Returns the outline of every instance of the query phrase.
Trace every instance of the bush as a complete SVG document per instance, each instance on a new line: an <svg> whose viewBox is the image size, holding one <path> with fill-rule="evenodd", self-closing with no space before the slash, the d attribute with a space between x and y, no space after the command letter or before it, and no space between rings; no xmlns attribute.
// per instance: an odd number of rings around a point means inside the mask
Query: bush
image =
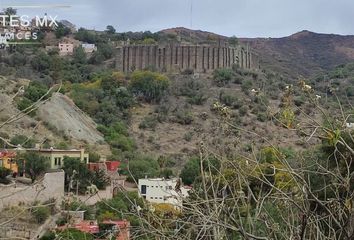
<svg viewBox="0 0 354 240"><path fill-rule="evenodd" d="M216 85L220 87L224 86L229 83L232 79L234 75L233 71L230 69L218 69L214 71L214 75L213 75Z"/></svg>
<svg viewBox="0 0 354 240"><path fill-rule="evenodd" d="M48 207L42 206L36 206L32 214L37 223L41 224L45 222L45 221L50 215L50 209Z"/></svg>
<svg viewBox="0 0 354 240"><path fill-rule="evenodd" d="M12 138L11 137L10 143L17 146L18 145L20 145L26 148L33 148L35 145L35 141L33 139L29 138L26 137L28 136L21 135L17 135Z"/></svg>
<svg viewBox="0 0 354 240"><path fill-rule="evenodd" d="M239 109L239 113L241 116L245 116L246 115L248 111L248 107L244 105L245 106L243 106Z"/></svg>
<svg viewBox="0 0 354 240"><path fill-rule="evenodd" d="M129 86L131 90L136 96L141 97L148 102L157 102L161 100L169 86L170 82L168 78L161 74L153 72L147 71L137 71L132 74Z"/></svg>
<svg viewBox="0 0 354 240"><path fill-rule="evenodd" d="M154 130L156 127L158 123L158 121L156 117L157 116L146 116L139 125L139 128L142 129L149 129Z"/></svg>
<svg viewBox="0 0 354 240"><path fill-rule="evenodd" d="M258 112L257 115L257 120L262 122L266 122L268 118L266 113L262 112Z"/></svg>
<svg viewBox="0 0 354 240"><path fill-rule="evenodd" d="M32 102L36 102L37 101L43 96L47 93L48 89L46 86L38 82L34 81L32 81L26 89L24 95L24 97L32 101Z"/></svg>
<svg viewBox="0 0 354 240"><path fill-rule="evenodd" d="M11 170L8 169L3 167L0 167L0 183L3 184L9 184L10 182L6 177L11 174Z"/></svg>
<svg viewBox="0 0 354 240"><path fill-rule="evenodd" d="M184 110L178 110L175 115L175 122L176 122L183 125L188 125L192 123L194 119L193 116L192 112L188 110L182 109Z"/></svg>
<svg viewBox="0 0 354 240"><path fill-rule="evenodd" d="M159 173L159 167L158 162L154 159L148 156L139 156L134 159L129 161L129 170L128 172L128 167L127 165L122 167L122 169L121 173L128 176L127 180L131 182L134 182L134 180L138 181L138 179L145 178L146 175L149 178L158 177Z"/></svg>
<svg viewBox="0 0 354 240"><path fill-rule="evenodd" d="M220 91L219 98L220 102L226 105L227 106L238 109L241 105L237 97L229 94L227 94L222 91L221 93Z"/></svg>
<svg viewBox="0 0 354 240"><path fill-rule="evenodd" d="M193 184L197 176L198 177L200 174L200 163L198 158L191 158L185 165L182 170L180 176L181 177L184 184L189 185Z"/></svg>
<svg viewBox="0 0 354 240"><path fill-rule="evenodd" d="M187 132L184 136L184 140L188 141L189 143L192 139L193 135L191 132Z"/></svg>
<svg viewBox="0 0 354 240"><path fill-rule="evenodd" d="M253 85L252 81L250 80L246 80L242 82L241 87L242 91L247 94L248 94Z"/></svg>

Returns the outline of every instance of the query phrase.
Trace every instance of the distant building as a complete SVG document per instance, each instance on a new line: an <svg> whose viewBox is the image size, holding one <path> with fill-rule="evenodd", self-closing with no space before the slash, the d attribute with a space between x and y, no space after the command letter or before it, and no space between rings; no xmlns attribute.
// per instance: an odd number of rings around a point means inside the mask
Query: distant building
<svg viewBox="0 0 354 240"><path fill-rule="evenodd" d="M80 150L74 149L68 150L48 149L36 149L28 151L38 151L38 153L42 156L46 157L50 161L51 169L58 169L63 167L64 161L64 157L67 157L80 159L80 161L86 163L86 165L89 161L89 155L87 152L86 154L84 149L78 149Z"/></svg>
<svg viewBox="0 0 354 240"><path fill-rule="evenodd" d="M59 55L61 56L65 56L72 55L74 51L74 44L70 43L59 43L58 47L59 49Z"/></svg>
<svg viewBox="0 0 354 240"><path fill-rule="evenodd" d="M42 149L38 148L26 149L25 149L18 148L11 151L26 152L34 152L39 154L39 155L44 157L50 161L50 169L59 169L63 167L64 161L64 157L76 158L80 160L82 162L87 164L89 161L89 155L87 152L86 154L84 149L80 149L62 150L50 148L51 149Z"/></svg>
<svg viewBox="0 0 354 240"><path fill-rule="evenodd" d="M16 154L15 152L1 151L0 154L0 167L3 167L12 171L18 173L18 167L17 163L15 159L16 158Z"/></svg>
<svg viewBox="0 0 354 240"><path fill-rule="evenodd" d="M115 221L109 220L104 221L99 225L98 226L97 220L86 220L80 222L73 225L57 227L56 229L62 231L69 228L73 228L82 232L92 234L99 234L103 236L108 232L112 233L116 236L115 240L129 240L130 238L130 222L126 220ZM109 238L112 239L114 238Z"/></svg>
<svg viewBox="0 0 354 240"><path fill-rule="evenodd" d="M151 179L145 178L147 179L139 179L138 183L139 185L139 195L148 201L152 203L165 203L170 204L176 207L181 207L183 202L183 198L187 197L188 195L189 188L182 186L181 179L169 179L157 178Z"/></svg>
<svg viewBox="0 0 354 240"><path fill-rule="evenodd" d="M103 161L105 162L88 163L88 168L92 171L104 170L110 172L117 172L119 168L120 164L120 162L118 161Z"/></svg>
<svg viewBox="0 0 354 240"><path fill-rule="evenodd" d="M91 44L85 43L81 45L83 49L85 52L86 53L92 53L98 50L97 49L97 48L95 44Z"/></svg>

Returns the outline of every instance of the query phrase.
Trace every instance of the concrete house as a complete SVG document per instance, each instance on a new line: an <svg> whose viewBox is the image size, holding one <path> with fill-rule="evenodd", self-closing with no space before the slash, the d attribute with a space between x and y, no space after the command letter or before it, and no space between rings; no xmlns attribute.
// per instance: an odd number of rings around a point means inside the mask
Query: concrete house
<svg viewBox="0 0 354 240"><path fill-rule="evenodd" d="M74 51L74 44L70 43L59 43L58 47L59 49L59 55L61 56L65 56L72 55Z"/></svg>
<svg viewBox="0 0 354 240"><path fill-rule="evenodd" d="M74 149L68 150L48 149L37 149L28 151L38 151L38 153L42 156L46 157L50 162L51 169L58 169L62 167L64 163L63 159L65 158L63 157L77 158L81 160L79 161L86 163L86 165L89 161L89 155L87 152L86 154L84 149L78 149L80 150Z"/></svg>
<svg viewBox="0 0 354 240"><path fill-rule="evenodd" d="M54 170L62 168L64 164L64 157L76 158L80 160L82 162L87 164L89 161L89 155L87 152L86 154L84 149L79 149L61 150L52 148L48 149L35 148L29 149L24 149L18 148L13 150L13 151L18 152L34 152L46 158L50 163L50 169Z"/></svg>
<svg viewBox="0 0 354 240"><path fill-rule="evenodd" d="M151 179L145 178L147 179L139 179L138 183L139 185L139 195L143 198L152 203L158 203L156 204L165 203L170 204L177 208L182 206L183 198L187 197L190 189L181 185L181 179L171 179L157 178Z"/></svg>

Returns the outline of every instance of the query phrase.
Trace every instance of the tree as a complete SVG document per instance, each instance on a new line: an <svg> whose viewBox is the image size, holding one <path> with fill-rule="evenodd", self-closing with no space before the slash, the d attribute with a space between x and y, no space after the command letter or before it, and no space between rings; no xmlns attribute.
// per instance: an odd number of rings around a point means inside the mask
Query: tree
<svg viewBox="0 0 354 240"><path fill-rule="evenodd" d="M157 102L161 100L169 86L170 82L168 78L164 75L158 73L147 71L137 71L132 74L131 79L129 83L129 86L132 92L136 95L143 98L146 102Z"/></svg>
<svg viewBox="0 0 354 240"><path fill-rule="evenodd" d="M111 25L108 25L106 28L106 32L109 34L115 34L116 33L116 29Z"/></svg>
<svg viewBox="0 0 354 240"><path fill-rule="evenodd" d="M138 156L131 160L127 163L122 164L122 168L121 173L128 176L127 180L131 182L137 181L142 178L149 177L151 178L160 176L159 175L159 166L158 162L154 159L148 156Z"/></svg>
<svg viewBox="0 0 354 240"><path fill-rule="evenodd" d="M239 41L237 37L235 36L233 36L229 38L229 44L232 46L237 46L239 43Z"/></svg>
<svg viewBox="0 0 354 240"><path fill-rule="evenodd" d="M28 148L33 148L35 145L35 141L31 138L26 137L28 136L22 135L16 135L11 139L10 143L15 146L20 145L23 147Z"/></svg>
<svg viewBox="0 0 354 240"><path fill-rule="evenodd" d="M86 164L80 161L80 159L76 158L64 157L63 162L64 164L62 169L64 170L66 177L65 175L66 182L65 180L66 191L69 187L69 184L73 189L71 190L74 190L77 186L79 183L78 188L80 193L85 193L86 191L87 186L90 186L91 184L90 180L92 179L92 172L87 168Z"/></svg>
<svg viewBox="0 0 354 240"><path fill-rule="evenodd" d="M71 29L67 27L62 23L59 22L58 25L55 30L55 34L57 39L61 38L70 34L71 33Z"/></svg>
<svg viewBox="0 0 354 240"><path fill-rule="evenodd" d="M9 8L4 9L4 14L8 16L12 16L17 14L17 9L11 7L7 7Z"/></svg>
<svg viewBox="0 0 354 240"><path fill-rule="evenodd" d="M81 46L77 48L75 48L73 56L73 62L79 64L86 64L87 62L87 56L83 48Z"/></svg>
<svg viewBox="0 0 354 240"><path fill-rule="evenodd" d="M49 160L44 157L39 155L38 153L32 152L27 152L25 153L20 155L17 160L20 166L20 169L25 170L25 173L29 175L33 183L40 175L42 175L47 170L50 168L50 164Z"/></svg>
<svg viewBox="0 0 354 240"><path fill-rule="evenodd" d="M196 157L192 158L186 163L186 164L182 170L180 176L182 179L183 183L189 185L193 184L195 180L200 174L200 162L198 158Z"/></svg>

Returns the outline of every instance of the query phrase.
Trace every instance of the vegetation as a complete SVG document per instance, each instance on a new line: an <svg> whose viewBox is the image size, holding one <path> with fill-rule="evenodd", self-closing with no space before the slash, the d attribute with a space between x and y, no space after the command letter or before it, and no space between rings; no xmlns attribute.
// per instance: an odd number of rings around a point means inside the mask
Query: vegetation
<svg viewBox="0 0 354 240"><path fill-rule="evenodd" d="M132 74L130 79L129 86L133 94L135 94L138 98L142 98L144 100L148 102L157 102L161 100L165 93L169 85L169 79L165 76L161 74L153 72L145 71L137 71Z"/></svg>
<svg viewBox="0 0 354 240"><path fill-rule="evenodd" d="M214 71L214 80L217 86L221 87L227 85L229 83L230 83L234 76L234 72L230 69L218 69Z"/></svg>
<svg viewBox="0 0 354 240"><path fill-rule="evenodd" d="M27 152L23 154L22 154L17 157L17 161L19 165L20 169L21 172L25 171L24 172L29 175L33 183L39 176L40 176L45 173L45 171L49 169L50 167L50 163L48 159L34 152Z"/></svg>
<svg viewBox="0 0 354 240"><path fill-rule="evenodd" d="M0 167L0 184L8 184L10 183L10 179L9 181L6 177L10 175L11 174L11 170L8 169L3 167Z"/></svg>
<svg viewBox="0 0 354 240"><path fill-rule="evenodd" d="M33 211L32 214L37 223L42 224L43 224L50 215L50 211L49 207L45 206L36 206Z"/></svg>
<svg viewBox="0 0 354 240"><path fill-rule="evenodd" d="M109 180L105 173L99 170L94 172L89 170L86 165L86 164L75 158L64 157L63 161L64 163L63 169L65 173L65 189L69 191L74 191L78 190L82 194L86 194L88 191L88 187L93 185L99 190L105 189L108 184L109 186Z"/></svg>

